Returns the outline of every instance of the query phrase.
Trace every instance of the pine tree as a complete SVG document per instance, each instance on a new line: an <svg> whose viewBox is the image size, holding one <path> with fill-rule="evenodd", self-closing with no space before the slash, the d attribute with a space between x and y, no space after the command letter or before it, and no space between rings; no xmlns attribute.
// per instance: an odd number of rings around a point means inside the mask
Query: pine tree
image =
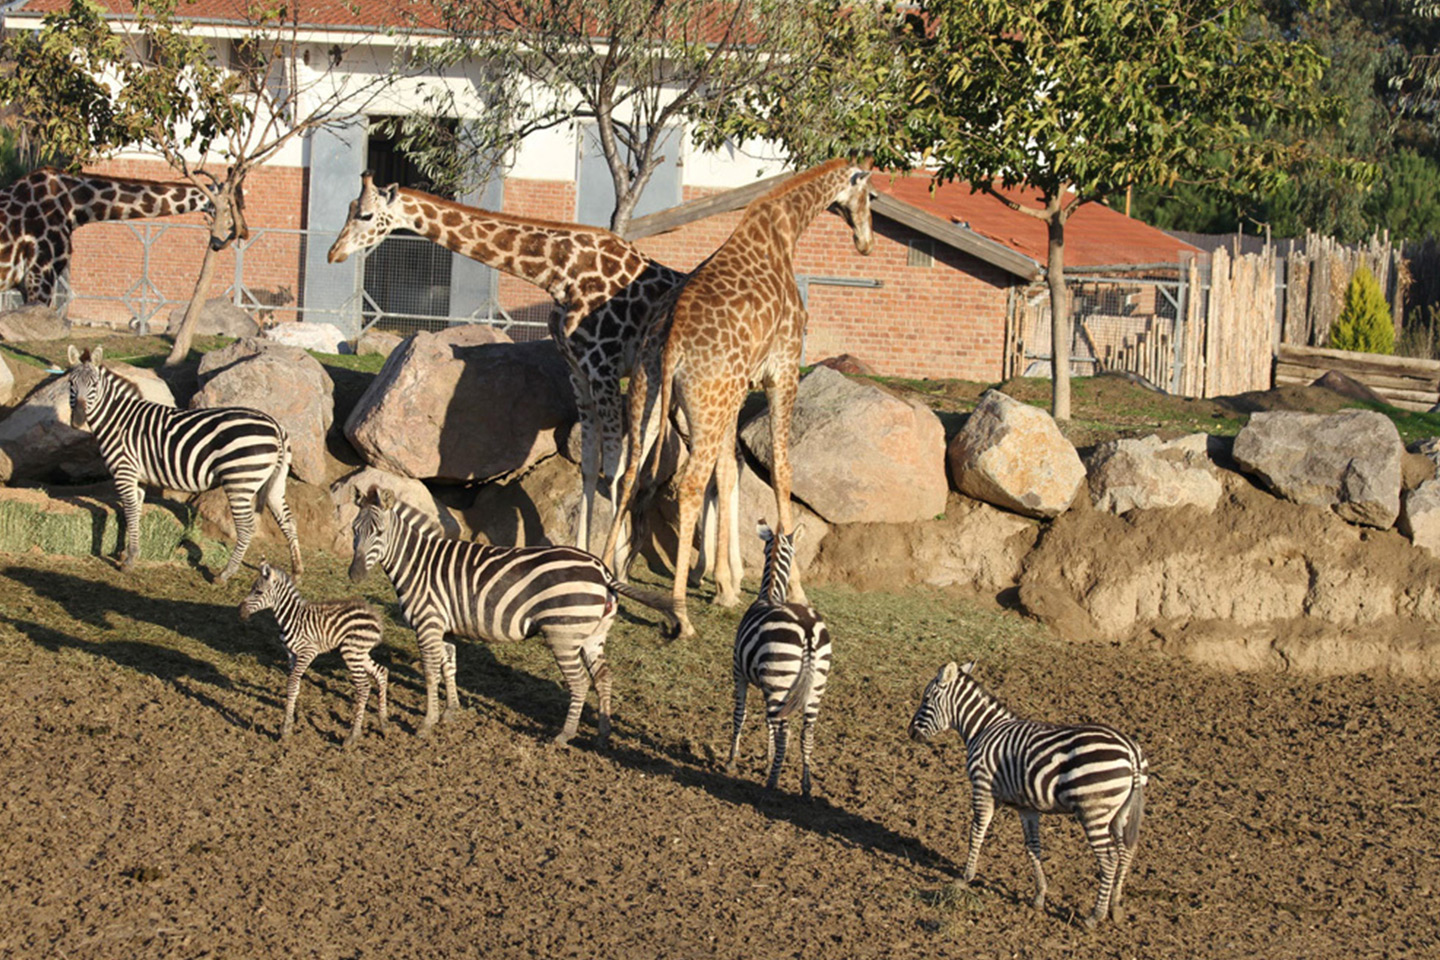
<svg viewBox="0 0 1440 960"><path fill-rule="evenodd" d="M1391 354L1394 349L1394 329L1389 307L1374 274L1362 263L1356 269L1346 290L1344 306L1330 333L1329 346L1335 349L1368 353Z"/></svg>

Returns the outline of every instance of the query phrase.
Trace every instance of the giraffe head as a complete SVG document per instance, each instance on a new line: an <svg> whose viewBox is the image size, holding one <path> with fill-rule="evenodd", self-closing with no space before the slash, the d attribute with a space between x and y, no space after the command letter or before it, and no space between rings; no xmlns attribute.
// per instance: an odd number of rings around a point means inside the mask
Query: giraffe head
<svg viewBox="0 0 1440 960"><path fill-rule="evenodd" d="M359 197L351 202L347 220L329 251L327 260L331 263L342 263L353 253L375 246L396 229L408 226L398 185L392 184L384 188L376 188L371 170L362 174L362 187Z"/></svg>
<svg viewBox="0 0 1440 960"><path fill-rule="evenodd" d="M840 191L830 205L830 209L840 215L851 228L856 249L862 255L868 255L872 245L870 198L870 172L857 166L850 166Z"/></svg>

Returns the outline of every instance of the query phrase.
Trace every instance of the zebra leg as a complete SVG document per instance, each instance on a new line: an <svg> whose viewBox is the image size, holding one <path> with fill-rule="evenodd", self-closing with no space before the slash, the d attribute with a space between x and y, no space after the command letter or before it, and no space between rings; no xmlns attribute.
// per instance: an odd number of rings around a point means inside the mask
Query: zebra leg
<svg viewBox="0 0 1440 960"><path fill-rule="evenodd" d="M303 574L303 564L296 525L285 497L286 478L283 472L268 482L265 492L265 505L279 526L286 539L289 550L292 573L292 579L298 582ZM277 467L277 471L288 471L288 457Z"/></svg>
<svg viewBox="0 0 1440 960"><path fill-rule="evenodd" d="M609 736L611 731L611 709L612 675L608 662L605 658L603 646L606 635L602 634L597 637L592 637L579 651L596 690L599 704L597 724L598 728L597 743L602 747L608 745Z"/></svg>
<svg viewBox="0 0 1440 960"><path fill-rule="evenodd" d="M974 880L981 849L994 813L994 803L989 784L972 784L972 819L969 848L964 876L966 884Z"/></svg>
<svg viewBox="0 0 1440 960"><path fill-rule="evenodd" d="M770 730L773 756L766 784L767 789L776 789L786 751L788 738L788 723L786 719L766 720Z"/></svg>
<svg viewBox="0 0 1440 960"><path fill-rule="evenodd" d="M1121 920L1121 905L1123 888L1134 853L1133 849L1121 843L1117 851L1119 861L1116 873L1115 884L1111 894L1110 903L1110 913L1112 921L1117 922Z"/></svg>
<svg viewBox="0 0 1440 960"><path fill-rule="evenodd" d="M123 515L125 530L125 545L121 563L122 572L131 572L138 557L140 548L140 524L142 515L143 491L133 471L122 466L116 470L115 480Z"/></svg>
<svg viewBox="0 0 1440 960"><path fill-rule="evenodd" d="M1042 865L1040 833L1040 815L1036 810L1020 811L1025 845L1031 859L1036 881L1036 893L1032 903L1037 910L1043 909L1047 887Z"/></svg>
<svg viewBox="0 0 1440 960"><path fill-rule="evenodd" d="M280 734L280 740L287 740L292 736L297 701L303 675L314 658L315 653L308 653L298 656L292 652L289 655L289 669L284 720Z"/></svg>
<svg viewBox="0 0 1440 960"><path fill-rule="evenodd" d="M457 663L456 658L456 645L445 640L442 644L442 656L441 669L446 691L446 709L441 719L449 721L460 709L456 684Z"/></svg>
<svg viewBox="0 0 1440 960"><path fill-rule="evenodd" d="M380 731L386 731L388 724L388 669L372 662L373 670L373 677L377 690L377 710L378 714L377 725Z"/></svg>
<svg viewBox="0 0 1440 960"><path fill-rule="evenodd" d="M729 757L725 769L727 774L734 774L736 770L737 759L741 738L741 734L746 714L746 705L748 690L748 684L746 678L736 670L734 681L735 686L734 697L733 728L732 744Z"/></svg>
<svg viewBox="0 0 1440 960"><path fill-rule="evenodd" d="M368 702L371 684L371 674L368 665L357 658L353 664L349 664L354 693L353 698L354 702L351 729L343 744L346 749L353 748L359 741L363 733L366 706Z"/></svg>
<svg viewBox="0 0 1440 960"><path fill-rule="evenodd" d="M445 641L442 633L437 635L432 627L417 629L417 643L419 647L426 686L426 712L417 735L423 738L429 736L440 717L438 702L438 686L443 667Z"/></svg>
<svg viewBox="0 0 1440 960"><path fill-rule="evenodd" d="M813 728L815 720L814 716L806 716L803 724L801 736L802 764L802 795L807 798L811 796L810 762L813 744Z"/></svg>
<svg viewBox="0 0 1440 960"><path fill-rule="evenodd" d="M1119 871L1120 857L1115 845L1106 831L1100 838L1091 840L1091 844L1099 863L1100 884L1094 911L1085 921L1086 928L1092 928L1107 917L1110 909L1111 894Z"/></svg>
<svg viewBox="0 0 1440 960"><path fill-rule="evenodd" d="M236 532L236 543L226 566L218 577L218 582L224 583L240 569L243 559L253 535L255 526L255 491L249 488L243 489L225 488Z"/></svg>
<svg viewBox="0 0 1440 960"><path fill-rule="evenodd" d="M574 737L578 729L578 724L590 684L590 676L582 662L580 647L568 647L564 651L556 644L552 644L552 651L570 693L570 702L563 728L552 740L556 744L565 745Z"/></svg>

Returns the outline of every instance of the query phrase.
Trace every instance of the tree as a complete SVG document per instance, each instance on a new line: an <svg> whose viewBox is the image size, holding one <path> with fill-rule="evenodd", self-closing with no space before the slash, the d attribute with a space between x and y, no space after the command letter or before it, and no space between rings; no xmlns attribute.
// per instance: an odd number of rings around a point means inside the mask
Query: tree
<svg viewBox="0 0 1440 960"><path fill-rule="evenodd" d="M1050 293L1054 342L1052 411L1057 419L1069 418L1069 349L1072 333L1065 294L1064 247L1066 222L1081 206L1124 191L1131 184L1167 186L1183 176L1223 175L1245 184L1275 185L1303 146L1254 137L1251 127L1276 122L1281 116L1334 117L1335 103L1314 93L1324 61L1310 45L1247 35L1254 0L919 0L906 32L914 105L901 131L909 146L933 162L937 180L964 179L1012 208L1047 224L1047 277ZM1020 202L1002 189L1025 184L1039 194L1035 205Z"/></svg>
<svg viewBox="0 0 1440 960"><path fill-rule="evenodd" d="M1330 332L1329 346L1335 349L1370 353L1391 354L1394 350L1394 328L1389 306L1376 278L1366 265L1361 264L1356 269L1346 291L1342 310Z"/></svg>
<svg viewBox="0 0 1440 960"><path fill-rule="evenodd" d="M643 191L658 167L682 145L670 136L682 121L707 135L711 146L743 132L731 116L777 102L832 103L846 91L851 60L838 44L837 25L878 16L874 5L851 5L834 0L450 0L439 5L452 42L423 54L436 69L446 70L463 63L487 65L477 96L486 105L482 117L458 103L453 88L435 86L426 111L394 122L401 144L434 182L458 193L473 185L474 156L500 157L533 133L580 119L592 121L615 190L609 228L623 234ZM829 77L834 83L822 89L816 76ZM850 101L852 111L868 108ZM838 103L829 113L839 118Z"/></svg>
<svg viewBox="0 0 1440 960"><path fill-rule="evenodd" d="M183 179L208 192L213 210L210 237L195 288L166 365L184 361L214 273L217 253L238 236L244 237L243 185L248 174L298 138L326 124L358 117L396 82L403 68L382 63L363 73L342 73L336 69L350 50L332 46L327 60L314 62L302 48L302 9L277 0L236 0L236 22L247 34L230 48L207 39L178 14L179 0L135 0L132 16L115 21L97 0L72 0L69 6L46 16L39 32L10 37L2 54L15 67L0 80L0 99L10 103L23 130L76 168L128 149L153 154L168 163Z"/></svg>

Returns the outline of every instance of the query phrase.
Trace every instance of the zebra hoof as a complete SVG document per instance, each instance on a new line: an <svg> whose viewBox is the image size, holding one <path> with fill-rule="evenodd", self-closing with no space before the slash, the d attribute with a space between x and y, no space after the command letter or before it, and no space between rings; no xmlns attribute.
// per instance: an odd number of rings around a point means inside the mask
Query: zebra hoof
<svg viewBox="0 0 1440 960"><path fill-rule="evenodd" d="M359 742L359 736L355 734L351 734L344 739L342 746L346 751L353 750Z"/></svg>
<svg viewBox="0 0 1440 960"><path fill-rule="evenodd" d="M1035 910L1040 911L1044 909L1045 903L1045 895L1037 895L1032 900L1032 906Z"/></svg>
<svg viewBox="0 0 1440 960"><path fill-rule="evenodd" d="M279 741L285 742L291 739L293 732L293 728L288 725L281 727L278 737Z"/></svg>

